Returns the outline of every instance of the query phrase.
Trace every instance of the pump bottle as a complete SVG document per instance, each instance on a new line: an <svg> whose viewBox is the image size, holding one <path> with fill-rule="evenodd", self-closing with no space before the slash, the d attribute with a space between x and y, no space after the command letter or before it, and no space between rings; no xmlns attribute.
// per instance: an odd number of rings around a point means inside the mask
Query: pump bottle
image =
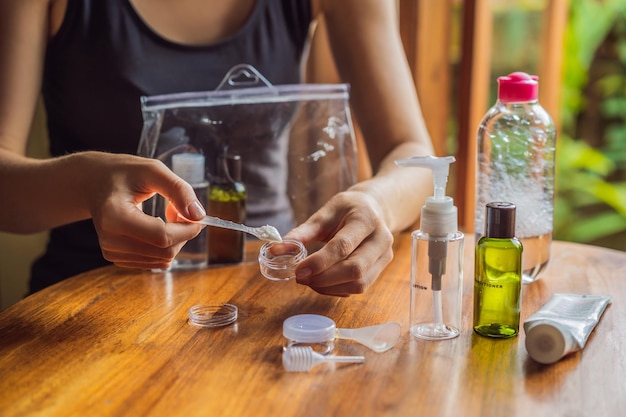
<svg viewBox="0 0 626 417"><path fill-rule="evenodd" d="M459 335L461 327L462 288L463 270L463 250L464 234L457 230L458 214L452 198L445 195L449 166L456 159L451 156L445 157L419 156L395 161L397 165L408 167L425 167L433 170L434 195L427 198L421 212L420 229L412 233L411 297L410 308L410 334L416 338L430 340L441 340L453 338Z"/></svg>

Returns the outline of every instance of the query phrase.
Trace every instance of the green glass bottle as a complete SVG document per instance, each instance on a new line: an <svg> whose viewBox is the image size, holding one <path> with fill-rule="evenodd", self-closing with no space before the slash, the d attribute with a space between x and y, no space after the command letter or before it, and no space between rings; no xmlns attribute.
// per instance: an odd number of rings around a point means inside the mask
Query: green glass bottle
<svg viewBox="0 0 626 417"><path fill-rule="evenodd" d="M477 242L475 256L474 303L473 329L476 333L483 336L499 338L508 338L516 336L519 331L521 303L522 277L522 257L523 247L521 243L515 236L515 204L501 202L493 202L486 205L485 235Z"/></svg>
<svg viewBox="0 0 626 417"><path fill-rule="evenodd" d="M218 158L215 170L210 183L208 194L207 214L213 216L238 223L245 223L246 217L246 204L247 192L245 186L241 181L241 160L239 155L231 155L229 156L222 156ZM245 237L243 232L214 227L210 227L208 231L208 264L225 264L242 262L245 254Z"/></svg>

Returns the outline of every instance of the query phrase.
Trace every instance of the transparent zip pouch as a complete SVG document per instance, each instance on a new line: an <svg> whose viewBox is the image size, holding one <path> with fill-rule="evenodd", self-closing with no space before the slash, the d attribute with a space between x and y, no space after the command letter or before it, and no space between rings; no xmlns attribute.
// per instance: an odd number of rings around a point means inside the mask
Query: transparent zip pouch
<svg viewBox="0 0 626 417"><path fill-rule="evenodd" d="M305 84L273 85L252 66L243 64L231 68L215 91L190 92L141 97L141 107L144 123L137 155L158 159L172 169L172 156L181 153L195 153L204 155L205 167L205 180L211 185L219 181L218 175L225 174L220 161L235 156L240 160L239 180L245 188L245 222L251 226L274 225L282 235L305 220L333 196L356 182L357 174L356 142L349 107L349 86L345 84ZM165 200L157 195L143 204L144 211L165 220ZM233 173L225 172L229 180Z"/></svg>

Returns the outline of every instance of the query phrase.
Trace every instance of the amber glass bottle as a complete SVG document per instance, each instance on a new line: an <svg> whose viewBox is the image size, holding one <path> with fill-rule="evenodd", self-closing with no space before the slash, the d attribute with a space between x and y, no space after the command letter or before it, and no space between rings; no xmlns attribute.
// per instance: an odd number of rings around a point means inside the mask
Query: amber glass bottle
<svg viewBox="0 0 626 417"><path fill-rule="evenodd" d="M246 217L246 189L241 180L241 159L239 155L219 156L208 193L207 214L213 216L239 223L245 223ZM244 257L245 236L243 232L214 227L208 227L208 264L240 263Z"/></svg>

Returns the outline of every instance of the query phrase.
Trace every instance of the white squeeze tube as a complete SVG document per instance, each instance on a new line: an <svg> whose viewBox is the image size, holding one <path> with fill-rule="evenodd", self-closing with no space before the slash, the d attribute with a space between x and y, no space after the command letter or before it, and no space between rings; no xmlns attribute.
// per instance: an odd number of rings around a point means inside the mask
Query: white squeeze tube
<svg viewBox="0 0 626 417"><path fill-rule="evenodd" d="M556 362L566 355L583 349L591 333L598 323L610 300L610 296L596 295L584 295L555 293L552 298L530 317L526 321L523 326L526 334L525 344L529 356L540 363L549 364Z"/></svg>
<svg viewBox="0 0 626 417"><path fill-rule="evenodd" d="M431 169L433 173L434 195L427 198L421 212L420 229L412 233L411 303L410 334L418 338L432 340L449 339L458 336L460 331L462 290L463 234L457 230L458 214L452 198L446 195L446 186L448 179L449 165L455 161L454 157L418 156L395 161L397 165L405 167L422 167Z"/></svg>

